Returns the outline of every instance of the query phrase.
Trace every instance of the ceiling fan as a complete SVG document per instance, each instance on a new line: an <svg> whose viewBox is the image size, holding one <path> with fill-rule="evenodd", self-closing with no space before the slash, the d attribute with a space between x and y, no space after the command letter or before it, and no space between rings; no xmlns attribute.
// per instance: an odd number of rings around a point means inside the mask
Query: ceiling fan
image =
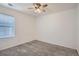
<svg viewBox="0 0 79 59"><path fill-rule="evenodd" d="M30 8L27 9L33 9L35 13L36 12L37 13L46 12L45 8L49 5L46 4L36 3L33 3L33 6Z"/></svg>

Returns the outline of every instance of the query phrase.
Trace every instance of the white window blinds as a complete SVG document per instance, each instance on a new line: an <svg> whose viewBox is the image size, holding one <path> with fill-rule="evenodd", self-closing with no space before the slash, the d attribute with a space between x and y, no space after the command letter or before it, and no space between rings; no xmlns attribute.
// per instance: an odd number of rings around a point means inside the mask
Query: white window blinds
<svg viewBox="0 0 79 59"><path fill-rule="evenodd" d="M0 14L0 38L1 38L14 37L15 35L15 20L13 16L8 15L4 14Z"/></svg>

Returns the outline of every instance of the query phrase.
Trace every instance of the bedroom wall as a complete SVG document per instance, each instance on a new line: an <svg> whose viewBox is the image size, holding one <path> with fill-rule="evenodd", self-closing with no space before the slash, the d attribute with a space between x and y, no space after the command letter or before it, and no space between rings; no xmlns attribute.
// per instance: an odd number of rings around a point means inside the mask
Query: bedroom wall
<svg viewBox="0 0 79 59"><path fill-rule="evenodd" d="M77 14L77 50L79 54L79 5L78 3Z"/></svg>
<svg viewBox="0 0 79 59"><path fill-rule="evenodd" d="M35 17L25 14L22 13L18 11L11 9L5 8L0 6L0 13L3 13L14 16L15 17L16 25L16 37L12 38L10 38L0 39L0 50L4 49L18 45L24 43L34 40L35 36L35 20L36 22Z"/></svg>
<svg viewBox="0 0 79 59"><path fill-rule="evenodd" d="M53 44L59 45L71 48L75 49L76 47L76 28L75 30L76 26L76 9L72 9L64 11L61 12L53 13L41 16L37 18L37 27L36 25L37 29L37 39L39 40Z"/></svg>

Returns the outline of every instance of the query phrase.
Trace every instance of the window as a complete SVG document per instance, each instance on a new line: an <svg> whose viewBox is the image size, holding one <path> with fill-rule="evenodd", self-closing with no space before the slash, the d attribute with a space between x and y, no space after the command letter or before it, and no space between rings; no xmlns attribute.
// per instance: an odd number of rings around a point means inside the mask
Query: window
<svg viewBox="0 0 79 59"><path fill-rule="evenodd" d="M0 38L1 38L14 37L15 35L15 21L14 17L6 14L0 14Z"/></svg>

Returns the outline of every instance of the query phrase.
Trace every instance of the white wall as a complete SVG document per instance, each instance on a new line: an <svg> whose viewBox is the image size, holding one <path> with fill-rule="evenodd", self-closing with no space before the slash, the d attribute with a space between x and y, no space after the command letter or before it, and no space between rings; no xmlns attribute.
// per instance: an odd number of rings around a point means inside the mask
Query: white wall
<svg viewBox="0 0 79 59"><path fill-rule="evenodd" d="M77 14L77 50L79 54L79 5L78 3Z"/></svg>
<svg viewBox="0 0 79 59"><path fill-rule="evenodd" d="M76 31L75 33L76 29L75 28L76 24L76 20L75 22L76 18L76 9L69 9L71 10L61 11L63 12L52 13L47 15L41 16L37 18L37 39L43 41L50 43L59 45L71 48L75 49L76 47L75 48L76 44L75 46L76 42L75 43L76 39L76 35L75 37Z"/></svg>
<svg viewBox="0 0 79 59"><path fill-rule="evenodd" d="M15 17L16 25L16 37L12 38L0 39L0 50L14 46L27 42L32 41L30 40L34 40L35 36L35 18L26 14L26 15L22 13L11 9L0 7L0 13L5 13L11 15Z"/></svg>

